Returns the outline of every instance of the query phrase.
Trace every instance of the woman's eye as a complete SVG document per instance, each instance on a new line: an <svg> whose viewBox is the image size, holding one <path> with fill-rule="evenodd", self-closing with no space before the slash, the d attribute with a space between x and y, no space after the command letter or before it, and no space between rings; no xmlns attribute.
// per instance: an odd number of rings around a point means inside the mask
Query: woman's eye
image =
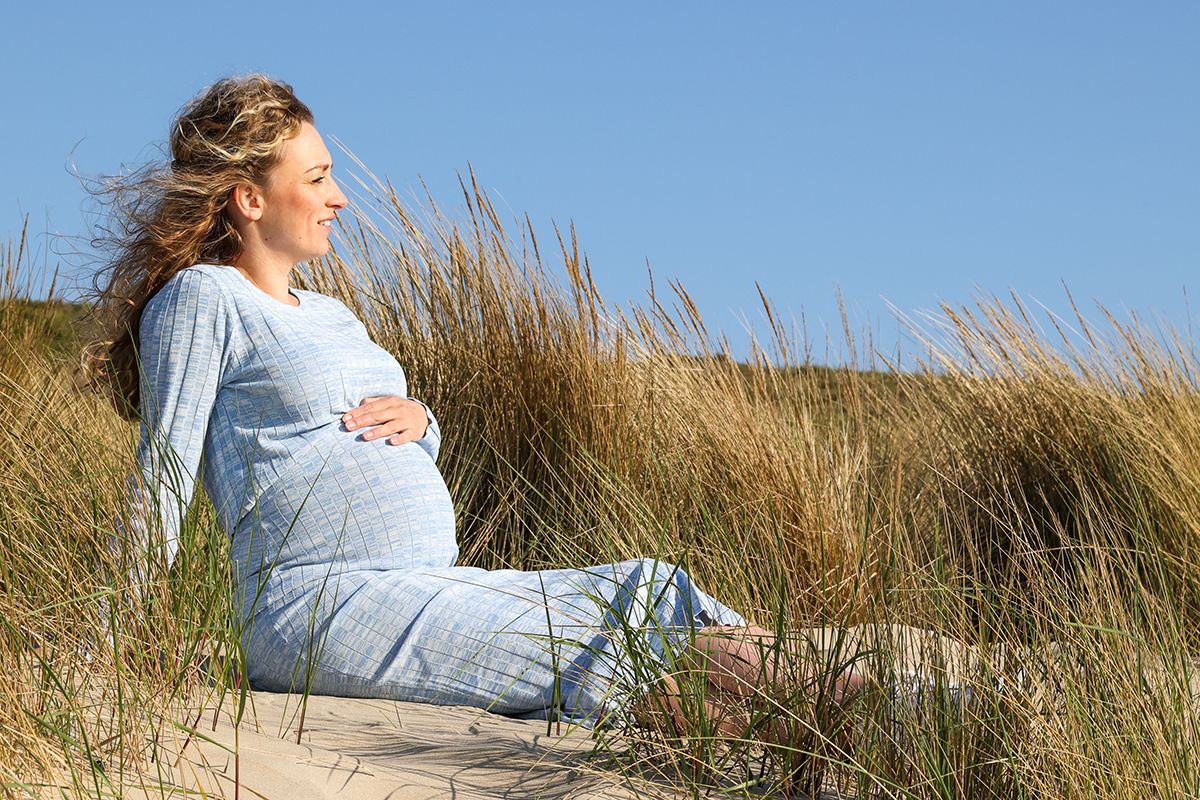
<svg viewBox="0 0 1200 800"><path fill-rule="evenodd" d="M312 181L314 183L319 183L323 182L324 178L324 176L320 176Z"/></svg>

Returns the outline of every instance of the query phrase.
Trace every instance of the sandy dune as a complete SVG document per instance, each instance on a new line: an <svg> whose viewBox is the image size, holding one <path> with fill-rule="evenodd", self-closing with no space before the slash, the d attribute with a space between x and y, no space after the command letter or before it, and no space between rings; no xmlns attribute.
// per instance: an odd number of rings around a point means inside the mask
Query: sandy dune
<svg viewBox="0 0 1200 800"><path fill-rule="evenodd" d="M308 697L301 742L297 742L301 698L297 695L253 692L240 725L232 725L236 699L226 695L214 730L212 709L202 710L196 736L177 730L173 741L162 742L171 756L157 760L158 774L148 776L144 785L126 792L129 797L204 796L301 800L332 798L347 800L454 798L605 798L674 796L667 788L642 781L635 783L603 770L586 756L592 742L590 730L564 726L561 733L547 734L546 722L514 720L471 708L319 696ZM863 626L846 630L814 629L804 632L813 654L841 665L852 652L871 652L899 673L927 677L937 671L953 682L972 669L976 654L962 644L903 626Z"/></svg>
<svg viewBox="0 0 1200 800"><path fill-rule="evenodd" d="M546 722L513 720L471 708L332 697L309 697L301 744L296 742L300 697L256 691L236 731L230 713L235 705L227 697L216 730L211 730L212 714L204 714L198 729L207 740L181 732L166 749L177 755L183 747L185 757L174 763L161 759L162 773L129 797L163 797L165 787L204 792L207 796L234 797L236 783L240 783L240 797L276 800L315 800L319 798L413 800L432 798L613 798L654 796L654 786L640 786L634 790L586 763L591 741L589 730L563 727L561 735L547 735Z"/></svg>

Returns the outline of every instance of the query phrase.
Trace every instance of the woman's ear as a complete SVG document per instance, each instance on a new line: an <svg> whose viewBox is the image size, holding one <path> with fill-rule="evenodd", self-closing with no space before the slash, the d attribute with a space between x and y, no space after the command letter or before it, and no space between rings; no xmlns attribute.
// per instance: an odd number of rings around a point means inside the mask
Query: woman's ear
<svg viewBox="0 0 1200 800"><path fill-rule="evenodd" d="M254 221L260 219L263 213L263 198L261 189L252 183L243 182L237 184L231 191L230 201L227 207L236 218L245 221Z"/></svg>

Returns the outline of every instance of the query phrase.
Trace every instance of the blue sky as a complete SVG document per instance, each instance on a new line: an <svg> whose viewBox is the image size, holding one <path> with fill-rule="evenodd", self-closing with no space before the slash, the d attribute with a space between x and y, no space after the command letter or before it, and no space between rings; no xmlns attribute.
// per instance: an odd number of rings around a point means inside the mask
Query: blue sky
<svg viewBox="0 0 1200 800"><path fill-rule="evenodd" d="M375 172L405 190L425 180L445 206L456 205L456 175L470 164L499 205L515 217L528 213L541 232L574 221L604 296L618 304L645 297L648 260L660 286L676 277L691 291L709 322L744 347L743 318L763 329L755 284L820 339L823 324L838 329L837 294L842 293L855 327L873 327L882 350L893 350L899 333L888 303L908 313L969 300L977 291L1018 294L1060 312L1066 309L1063 282L1087 308L1094 301L1187 327L1185 292L1200 288L1200 5L1192 3L624 3L511 3L205 4L136 3L73 5L42 1L7 8L0 62L8 79L0 141L8 161L0 205L0 237L12 237L27 212L40 259L51 265L85 229L86 196L67 167L95 176L155 157L173 113L200 88L226 74L261 70L288 81L317 114L318 129L343 141ZM333 147L343 182L352 165Z"/></svg>

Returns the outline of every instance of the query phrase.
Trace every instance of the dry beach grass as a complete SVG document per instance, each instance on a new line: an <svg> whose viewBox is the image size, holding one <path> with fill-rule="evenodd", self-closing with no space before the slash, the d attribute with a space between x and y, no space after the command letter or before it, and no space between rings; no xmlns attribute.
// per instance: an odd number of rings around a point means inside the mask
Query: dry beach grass
<svg viewBox="0 0 1200 800"><path fill-rule="evenodd" d="M437 410L445 435L441 464L457 506L465 562L486 567L551 568L654 554L685 566L707 590L792 644L776 654L795 681L763 690L737 735L719 734L701 683L681 674L685 725L664 714L652 681L632 724L602 730L591 740L589 766L689 796L800 795L815 788L858 796L1008 798L1196 797L1200 792L1196 654L1200 613L1200 396L1193 343L1105 317L1038 323L1019 299L989 299L969 308L945 308L929 340L929 362L899 371L863 352L846 367L817 367L764 298L769 334L747 359L738 361L680 286L661 287L640 307L618 309L601 299L572 230L548 247L527 222L507 227L471 175L457 217L372 185L373 202L344 225L336 252L305 270L303 285L342 298L406 368L415 392ZM196 710L224 699L224 713L240 713L238 636L232 625L224 540L201 496L183 534L181 557L138 602L113 601L104 566L136 435L96 398L74 391L72 343L62 337L65 304L27 303L29 264L21 243L12 243L0 265L0 781L11 795L40 793L52 781L69 796L113 796L140 782L183 729L203 733ZM851 661L872 677L867 692L840 712L814 700L805 676ZM836 736L822 716L846 715Z"/></svg>

